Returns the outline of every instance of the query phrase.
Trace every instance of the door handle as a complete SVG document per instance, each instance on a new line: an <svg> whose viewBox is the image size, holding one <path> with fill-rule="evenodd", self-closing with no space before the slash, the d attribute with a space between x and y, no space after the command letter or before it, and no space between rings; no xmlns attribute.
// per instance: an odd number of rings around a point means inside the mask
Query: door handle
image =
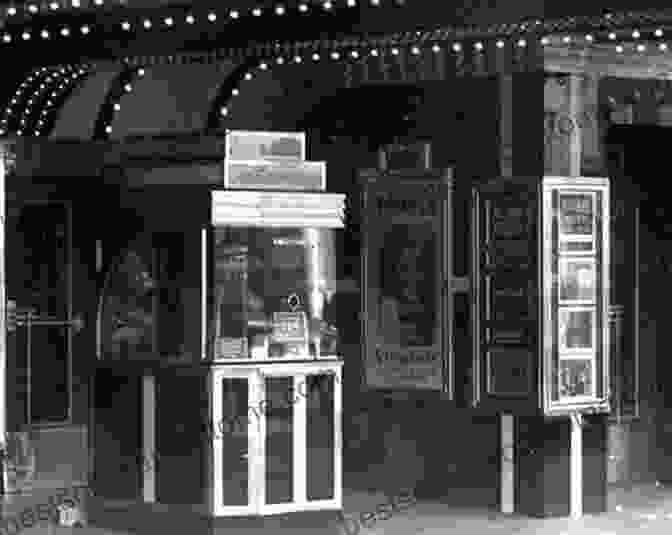
<svg viewBox="0 0 672 535"><path fill-rule="evenodd" d="M69 320L60 320L53 317L34 315L29 312L17 313L15 322L16 326L26 327L47 326L55 326L72 327L77 333L84 328L84 320L82 316L78 315Z"/></svg>

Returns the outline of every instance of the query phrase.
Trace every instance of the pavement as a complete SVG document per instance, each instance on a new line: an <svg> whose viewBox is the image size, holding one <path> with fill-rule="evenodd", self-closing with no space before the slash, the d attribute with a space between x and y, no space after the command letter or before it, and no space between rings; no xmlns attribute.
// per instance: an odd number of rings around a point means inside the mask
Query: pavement
<svg viewBox="0 0 672 535"><path fill-rule="evenodd" d="M150 512L142 506L131 506L112 509L99 505L90 507L98 512L92 514L87 527L73 528L44 524L18 530L4 523L0 529L2 535L32 534L123 535L155 534L176 535L271 535L472 535L491 534L510 535L616 535L638 533L667 535L672 533L672 488L653 484L641 484L626 488L611 488L609 494L607 512L597 515L586 515L580 519L560 518L540 519L504 514L484 508L455 506L437 501L420 501L402 512L394 513L390 518L369 522L366 527L349 522L347 530L334 512L307 513L250 519L229 520L212 522L178 510L175 506L165 506ZM363 492L345 492L343 511L348 518L355 518L359 513L373 512L385 499L381 493ZM3 517L16 516L19 512L5 509Z"/></svg>

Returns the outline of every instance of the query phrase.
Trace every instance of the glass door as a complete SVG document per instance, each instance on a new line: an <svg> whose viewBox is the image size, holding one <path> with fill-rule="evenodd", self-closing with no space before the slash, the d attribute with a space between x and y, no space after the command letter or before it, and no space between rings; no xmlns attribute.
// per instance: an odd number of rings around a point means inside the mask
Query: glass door
<svg viewBox="0 0 672 535"><path fill-rule="evenodd" d="M219 367L213 371L212 393L213 443L213 495L215 516L261 515L323 509L339 509L342 503L341 478L341 363L331 362L316 367L301 363L273 364L255 367Z"/></svg>
<svg viewBox="0 0 672 535"><path fill-rule="evenodd" d="M253 515L258 513L260 471L262 467L260 451L259 430L261 422L257 408L261 405L259 375L255 369L246 367L242 368L218 368L213 371L211 416L212 424L213 457L212 461L213 483L213 511L216 516L232 516Z"/></svg>
<svg viewBox="0 0 672 535"><path fill-rule="evenodd" d="M261 371L262 377L261 424L260 429L263 454L260 459L263 466L263 478L260 482L261 514L274 514L298 511L341 508L341 436L340 419L341 413L340 366L317 367L311 366L276 366L265 366Z"/></svg>

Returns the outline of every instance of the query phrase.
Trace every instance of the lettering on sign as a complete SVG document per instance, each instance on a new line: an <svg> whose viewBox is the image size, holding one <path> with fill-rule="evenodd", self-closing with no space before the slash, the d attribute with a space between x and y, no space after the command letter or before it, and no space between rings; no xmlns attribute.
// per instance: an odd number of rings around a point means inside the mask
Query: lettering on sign
<svg viewBox="0 0 672 535"><path fill-rule="evenodd" d="M403 364L416 363L429 363L437 361L440 357L440 352L432 349L420 350L399 349L399 350L383 348L376 348L376 358L379 364L391 361L396 361Z"/></svg>

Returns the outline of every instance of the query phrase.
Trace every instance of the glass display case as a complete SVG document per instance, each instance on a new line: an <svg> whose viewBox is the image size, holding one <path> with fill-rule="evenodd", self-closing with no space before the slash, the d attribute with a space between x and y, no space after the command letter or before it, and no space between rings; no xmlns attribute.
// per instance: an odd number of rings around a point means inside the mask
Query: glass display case
<svg viewBox="0 0 672 535"><path fill-rule="evenodd" d="M213 195L213 227L208 248L210 257L208 328L208 357L216 361L237 362L243 361L296 360L335 358L338 353L338 334L336 326L336 264L334 230L342 227L344 196L328 193L215 191Z"/></svg>
<svg viewBox="0 0 672 535"><path fill-rule="evenodd" d="M549 415L574 411L607 411L609 404L608 383L609 197L608 179L544 177L540 186L535 179L500 179L474 188L473 222L474 308L474 405L517 413L542 412Z"/></svg>
<svg viewBox="0 0 672 535"><path fill-rule="evenodd" d="M337 355L337 331L335 323L334 296L336 291L334 238L332 229L296 228L217 227L214 231L214 359L219 360L250 359L254 360L319 358Z"/></svg>
<svg viewBox="0 0 672 535"><path fill-rule="evenodd" d="M543 321L548 333L544 340L545 373L544 378L546 385L544 403L547 412L563 411L566 407L604 409L608 404L609 377L608 372L608 313L609 193L607 180L593 179L578 180L547 177L544 182L543 200L544 214L544 294L546 298Z"/></svg>

